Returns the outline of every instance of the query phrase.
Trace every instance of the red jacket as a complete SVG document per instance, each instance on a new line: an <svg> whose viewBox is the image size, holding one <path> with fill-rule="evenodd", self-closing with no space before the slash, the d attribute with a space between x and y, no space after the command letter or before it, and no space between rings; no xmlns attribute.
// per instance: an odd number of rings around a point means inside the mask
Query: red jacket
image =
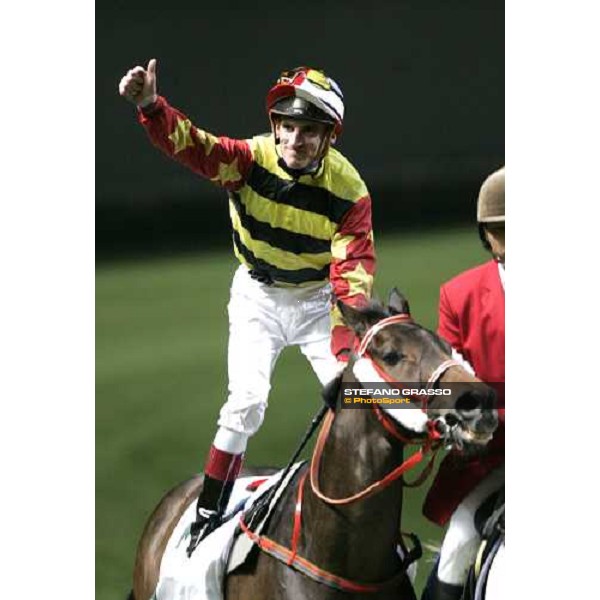
<svg viewBox="0 0 600 600"><path fill-rule="evenodd" d="M438 333L450 343L473 367L477 376L484 381L500 385L493 386L497 390L500 421L499 427L483 456L467 461L457 453L450 453L442 462L425 502L423 511L426 517L439 524L444 524L467 494L492 470L504 463L504 392L505 370L505 296L496 260L491 261L460 274L442 286L440 292L439 319Z"/></svg>

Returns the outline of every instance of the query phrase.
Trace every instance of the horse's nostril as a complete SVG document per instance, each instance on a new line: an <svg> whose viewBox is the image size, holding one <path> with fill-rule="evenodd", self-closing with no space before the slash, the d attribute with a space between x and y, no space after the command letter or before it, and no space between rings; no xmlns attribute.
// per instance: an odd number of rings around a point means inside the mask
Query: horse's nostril
<svg viewBox="0 0 600 600"><path fill-rule="evenodd" d="M482 403L480 398L475 394L471 392L467 392L458 397L456 405L456 409L461 412L469 412L481 408Z"/></svg>
<svg viewBox="0 0 600 600"><path fill-rule="evenodd" d="M445 415L444 419L446 423L449 427L452 427L458 424L459 420L457 416L451 413Z"/></svg>

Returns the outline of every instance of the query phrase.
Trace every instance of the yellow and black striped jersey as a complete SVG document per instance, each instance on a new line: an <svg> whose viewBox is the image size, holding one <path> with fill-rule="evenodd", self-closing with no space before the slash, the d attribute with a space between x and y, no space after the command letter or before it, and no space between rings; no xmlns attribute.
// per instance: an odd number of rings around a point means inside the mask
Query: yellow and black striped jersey
<svg viewBox="0 0 600 600"><path fill-rule="evenodd" d="M276 285L309 285L330 280L335 298L355 306L363 304L370 298L375 267L375 255L371 219L371 200L366 186L355 168L339 151L330 148L316 172L298 176L291 175L281 163L273 135L257 136L249 140L236 140L225 137L217 137L194 126L184 114L170 106L164 98L160 97L154 105L140 112L140 119L154 144L167 154L202 176L228 190L235 253L240 262ZM344 326L337 308L332 309L332 350L336 356L342 349L352 348L353 334Z"/></svg>

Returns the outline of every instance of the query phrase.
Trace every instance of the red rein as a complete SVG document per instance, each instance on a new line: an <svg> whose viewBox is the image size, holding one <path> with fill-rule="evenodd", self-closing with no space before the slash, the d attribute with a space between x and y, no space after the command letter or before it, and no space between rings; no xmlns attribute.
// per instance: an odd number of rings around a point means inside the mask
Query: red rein
<svg viewBox="0 0 600 600"><path fill-rule="evenodd" d="M405 575L403 571L386 581L375 584L359 582L344 578L327 571L297 554L301 530L301 515L304 489L308 471L303 474L299 482L293 520L293 526L290 549L263 535L258 535L249 529L242 516L240 520L241 529L261 550L316 581L342 591L358 593L372 593L380 591ZM424 454L432 448L434 441L430 436L422 442L424 446L385 477L350 497L338 499L329 498L323 495L318 488L318 469L325 443L335 416L334 411L328 411L317 441L310 467L311 487L314 494L326 503L337 505L349 504L360 499L366 498L384 489L421 461ZM406 443L413 443L402 437L385 416L378 406L373 409L384 427L396 437ZM433 465L434 452L429 464L418 479L418 483L410 484L415 486L425 480Z"/></svg>

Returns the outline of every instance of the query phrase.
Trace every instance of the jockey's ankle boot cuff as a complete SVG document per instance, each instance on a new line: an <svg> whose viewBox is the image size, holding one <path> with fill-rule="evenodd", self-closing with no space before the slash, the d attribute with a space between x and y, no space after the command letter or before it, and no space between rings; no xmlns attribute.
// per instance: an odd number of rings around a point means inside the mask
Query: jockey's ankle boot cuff
<svg viewBox="0 0 600 600"><path fill-rule="evenodd" d="M202 491L197 502L197 507L220 512L222 513L225 508L230 497L234 482L225 482L220 480L214 479L207 475L205 475Z"/></svg>
<svg viewBox="0 0 600 600"><path fill-rule="evenodd" d="M223 482L227 481L231 482L235 481L241 468L243 456L242 454L232 454L218 449L213 445L210 450L209 456L205 468L205 474L212 479L219 480Z"/></svg>

